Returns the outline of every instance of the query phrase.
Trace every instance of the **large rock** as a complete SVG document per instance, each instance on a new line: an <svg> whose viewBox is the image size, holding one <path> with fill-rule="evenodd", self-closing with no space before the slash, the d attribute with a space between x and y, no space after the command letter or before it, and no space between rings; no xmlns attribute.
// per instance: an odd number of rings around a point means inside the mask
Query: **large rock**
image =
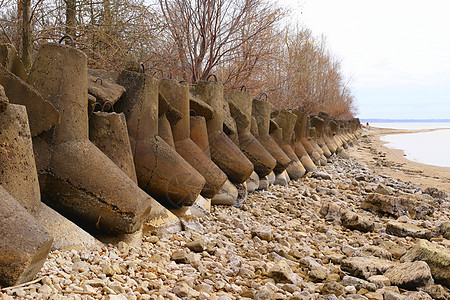
<svg viewBox="0 0 450 300"><path fill-rule="evenodd" d="M415 238L429 239L431 236L431 232L428 230L422 228L410 223L405 223L397 221L389 221L386 228L386 233L389 234L401 237L407 237L407 236Z"/></svg>
<svg viewBox="0 0 450 300"><path fill-rule="evenodd" d="M345 259L341 262L341 269L348 272L352 275L357 277L361 277L367 279L374 275L381 275L389 269L396 265L393 262L375 257L368 256L370 257L352 257Z"/></svg>
<svg viewBox="0 0 450 300"><path fill-rule="evenodd" d="M398 196L392 196L384 195L376 193L370 193L361 204L361 208L374 212L391 215L391 216L398 217L405 215L414 218L422 218L433 213L434 208L422 198L419 196L409 194L405 194Z"/></svg>
<svg viewBox="0 0 450 300"><path fill-rule="evenodd" d="M0 211L0 228L1 232L0 243L0 285L5 286L15 285L32 280L44 263L51 248L53 239L41 225L10 195L0 186L0 205L2 208Z"/></svg>
<svg viewBox="0 0 450 300"><path fill-rule="evenodd" d="M301 278L296 274L294 273L288 264L285 260L280 260L269 270L268 275L269 277L274 279L276 283L285 283L298 284L301 282Z"/></svg>
<svg viewBox="0 0 450 300"><path fill-rule="evenodd" d="M440 283L450 288L450 252L442 250L437 248L430 242L426 240L419 240L414 247L409 250L401 259L402 262L425 261L429 265L432 274L436 282Z"/></svg>
<svg viewBox="0 0 450 300"><path fill-rule="evenodd" d="M412 290L429 285L433 283L433 279L431 273L430 267L425 262L421 261L416 261L414 262L408 262L402 263L388 270L384 275L385 277L389 278L391 284L403 288Z"/></svg>
<svg viewBox="0 0 450 300"><path fill-rule="evenodd" d="M347 228L353 230L357 230L363 232L369 232L373 231L375 225L374 224L373 220L366 216L349 211L346 211L342 214L341 219L342 225Z"/></svg>

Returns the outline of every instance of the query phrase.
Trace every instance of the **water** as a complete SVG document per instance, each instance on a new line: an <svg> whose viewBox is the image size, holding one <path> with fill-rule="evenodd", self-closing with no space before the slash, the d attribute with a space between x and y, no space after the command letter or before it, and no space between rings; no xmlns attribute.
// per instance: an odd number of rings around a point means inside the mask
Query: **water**
<svg viewBox="0 0 450 300"><path fill-rule="evenodd" d="M425 164L446 167L450 167L450 123L415 123L372 123L371 126L383 128L406 129L430 129L441 128L435 131L414 133L398 134L394 134L382 136L381 140L388 142L387 147L395 149L400 149L404 151L407 159Z"/></svg>

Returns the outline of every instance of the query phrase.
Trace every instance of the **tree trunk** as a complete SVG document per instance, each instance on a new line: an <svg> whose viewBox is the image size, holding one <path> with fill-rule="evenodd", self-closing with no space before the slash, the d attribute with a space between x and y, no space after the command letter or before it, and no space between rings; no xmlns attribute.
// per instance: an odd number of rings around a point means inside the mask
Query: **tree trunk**
<svg viewBox="0 0 450 300"><path fill-rule="evenodd" d="M21 0L22 4L22 44L22 61L25 69L28 71L31 69L32 60L33 42L32 31L31 8L31 0Z"/></svg>
<svg viewBox="0 0 450 300"><path fill-rule="evenodd" d="M76 0L66 0L66 26L65 30L67 35L74 37L74 36L76 32L75 28L76 26Z"/></svg>

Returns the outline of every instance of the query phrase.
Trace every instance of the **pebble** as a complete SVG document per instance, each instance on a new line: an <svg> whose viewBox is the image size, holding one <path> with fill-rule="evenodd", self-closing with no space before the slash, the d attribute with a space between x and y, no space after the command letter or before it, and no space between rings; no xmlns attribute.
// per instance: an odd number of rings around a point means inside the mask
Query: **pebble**
<svg viewBox="0 0 450 300"><path fill-rule="evenodd" d="M318 167L317 171L329 175L332 180L307 176L297 181L292 181L286 186L270 186L266 191L256 191L249 194L241 209L231 206L214 206L210 214L202 218L188 217L183 220L184 231L171 234L143 236L142 247L137 248L122 242L116 247L109 245L81 251L52 251L37 277L44 277L40 282L16 289L2 290L3 298L14 297L32 298L42 292L54 299L69 297L73 299L180 299L383 299L403 299L428 295L443 297L448 295L448 287L437 284L425 287L422 294L412 294L392 284L384 274L389 269L399 264L402 256L414 247L417 242L415 238L391 235L385 232L390 221L413 224L431 231L436 229L442 238L429 240L435 248L444 250L450 246L449 240L444 237L446 223L450 218L450 209L441 209L447 202L435 203L434 212L423 219L403 215L399 218L361 209L360 204L366 198L367 190L386 195L421 191L419 186L378 174L352 159L345 159L333 156L331 165ZM348 213L345 225L341 218L344 213ZM349 260L357 263L349 271ZM74 291L81 294L68 293Z"/></svg>

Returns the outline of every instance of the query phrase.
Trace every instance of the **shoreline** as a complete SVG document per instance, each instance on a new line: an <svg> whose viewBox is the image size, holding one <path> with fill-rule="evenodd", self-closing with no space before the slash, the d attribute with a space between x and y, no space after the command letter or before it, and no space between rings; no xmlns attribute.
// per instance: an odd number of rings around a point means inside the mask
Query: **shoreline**
<svg viewBox="0 0 450 300"><path fill-rule="evenodd" d="M359 146L349 148L349 154L372 169L382 174L399 179L403 181L409 181L421 186L424 190L427 187L435 187L444 190L448 193L450 192L450 168L431 165L421 163L407 159L403 150L390 148L385 145L389 143L381 140L381 136L393 134L404 134L411 133L428 132L449 129L445 128L412 130L371 127L363 131Z"/></svg>
<svg viewBox="0 0 450 300"><path fill-rule="evenodd" d="M416 247L428 247L450 261L450 229L445 226L450 218L450 196L424 194L418 185L383 175L359 158L379 160L379 155L374 145L378 139L375 133L364 132L360 142L346 150L350 154L350 158L333 155L328 164L284 186L272 185L266 190L251 192L240 207L217 205L202 217L190 216L184 220L185 231L143 235L141 247L134 247L122 241L117 246L109 245L96 246L91 249L53 250L34 281L16 287L0 288L0 296L38 298L49 298L54 295L65 296L75 299L138 299L153 300L172 299L227 300L250 299L317 299L429 299L429 295L436 299L447 299L450 295L447 266L434 262L432 257L426 262L414 262L414 266L430 263L434 268L425 267L427 282L419 281L416 272L407 278L412 285L407 288L394 280L404 277L404 267L410 268L412 262L403 262L401 258L414 255ZM366 205L379 198L384 201L380 211L374 206Z"/></svg>

